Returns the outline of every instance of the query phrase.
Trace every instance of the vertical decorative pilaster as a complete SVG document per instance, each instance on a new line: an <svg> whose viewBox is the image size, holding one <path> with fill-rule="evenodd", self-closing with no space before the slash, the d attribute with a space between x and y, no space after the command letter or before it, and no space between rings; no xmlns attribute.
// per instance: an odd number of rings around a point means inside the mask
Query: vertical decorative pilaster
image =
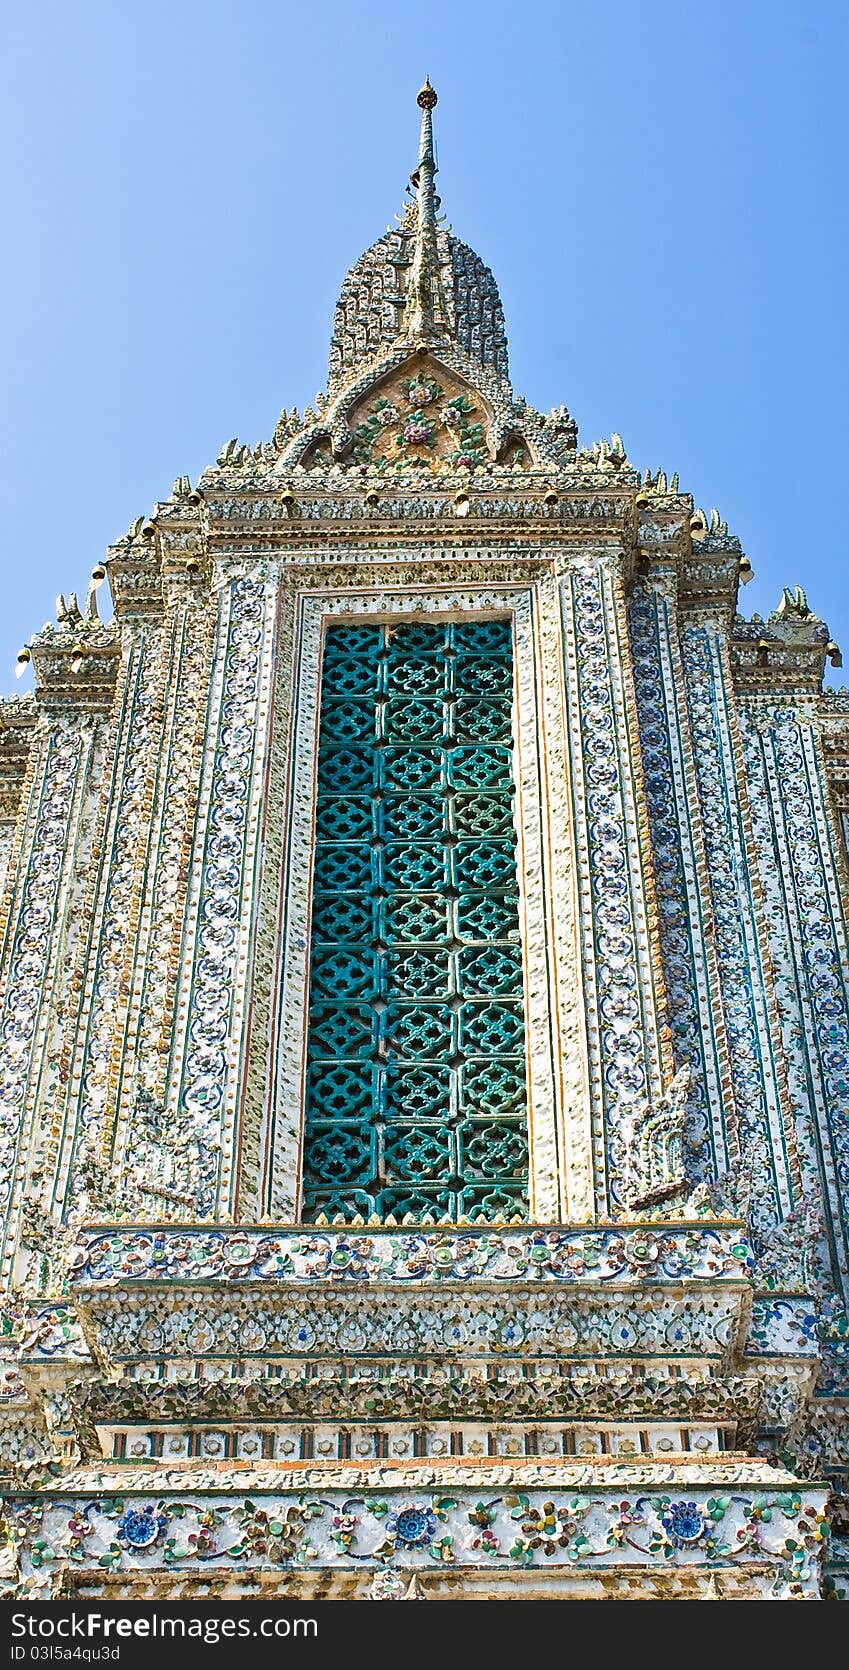
<svg viewBox="0 0 849 1670"><path fill-rule="evenodd" d="M575 829L573 823L572 773L560 585L554 572L547 572L536 585L536 633L532 660L529 643L517 655L519 688L536 686L539 691L538 717L534 728L537 746L520 748L520 784L527 775L528 790L537 778L542 783L540 882L551 912L548 923L542 913L528 934L529 996L533 1003L533 985L547 980L550 960L552 987L550 1036L529 1047L549 1052L558 1089L560 1190L544 1203L543 1220L560 1217L571 1222L590 1222L596 1213L586 1020L581 990L581 952L579 943ZM533 867L533 852L525 845L520 868L525 889L528 869ZM537 1190L534 1201L536 1211L541 1194ZM532 1151L538 1146L532 1130Z"/></svg>
<svg viewBox="0 0 849 1670"><path fill-rule="evenodd" d="M0 826L0 895L2 895L9 869L11 856L14 844L15 832L15 826L13 822L2 822Z"/></svg>
<svg viewBox="0 0 849 1670"><path fill-rule="evenodd" d="M0 997L0 1247L6 1279L14 1252L22 1190L18 1155L37 1099L50 1069L45 1053L52 1010L50 998L61 969L66 911L77 852L82 836L81 802L94 743L94 725L70 717L58 720L33 748L20 827L20 861L14 866L15 884L6 902L2 946L2 991Z"/></svg>
<svg viewBox="0 0 849 1670"><path fill-rule="evenodd" d="M640 786L636 778L631 731L635 722L632 678L627 650L621 582L602 559L594 563L585 559L569 568L561 589L567 668L567 707L570 741L584 992L586 1006L596 1210L601 1217L626 1207L626 1122L640 1106L659 1097L673 1073L658 955L652 932Z"/></svg>
<svg viewBox="0 0 849 1670"><path fill-rule="evenodd" d="M637 584L630 598L629 615L643 768L649 814L660 937L676 1070L690 1067L685 1164L694 1184L726 1172L737 1157L737 1133L727 1041L720 999L720 984L709 905L710 887L702 839L674 599L660 585Z"/></svg>
<svg viewBox="0 0 849 1670"><path fill-rule="evenodd" d="M162 734L164 644L161 633L144 626L131 642L110 725L112 746L100 798L99 818L102 834L97 862L93 864L85 917L92 925L81 1005L81 1022L70 1067L70 1091L64 1162L57 1181L58 1203L83 1203L102 1210L112 1198L107 1181L115 1142L125 1068L129 997L134 966L150 826L150 808ZM101 1198L91 1200L92 1187Z"/></svg>
<svg viewBox="0 0 849 1670"><path fill-rule="evenodd" d="M715 942L743 1164L753 1166L752 1212L755 1226L763 1232L789 1214L800 1195L800 1172L789 1108L788 1084L762 900L757 878L754 841L746 792L745 775L730 683L727 637L711 620L687 622L682 630L682 654L715 932Z"/></svg>
<svg viewBox="0 0 849 1670"><path fill-rule="evenodd" d="M239 1174L235 1216L244 1221L255 1221L265 1215L292 1220L297 1197L301 1132L300 1106L278 1106L272 1092L278 1047L290 1048L299 1028L289 1012L284 1018L274 998L285 952L285 922L289 911L303 911L302 946L307 949L306 887L300 905L294 903L286 857L286 838L292 798L297 797L295 733L304 725L294 700L302 645L302 600L298 600L296 583L282 571L276 602L275 653L268 750L265 762L263 871L255 921L251 1011L240 1092ZM289 1128L283 1138L274 1128L281 1118ZM310 828L312 824L312 787L310 783Z"/></svg>
<svg viewBox="0 0 849 1670"><path fill-rule="evenodd" d="M208 713L210 744L198 808L196 843L184 938L185 973L178 1010L174 1061L166 1116L163 1122L160 1178L177 1206L185 1204L183 1215L226 1215L232 1210L238 1090L247 1004L263 776L263 748L268 722L272 656L274 585L254 569L252 578L235 578L222 590L215 658Z"/></svg>
<svg viewBox="0 0 849 1670"><path fill-rule="evenodd" d="M179 600L166 621L167 658L164 669L163 747L154 788L145 894L139 929L138 952L128 1024L129 1083L125 1078L123 1116L116 1153L122 1189L149 1211L170 1208L170 1199L155 1187L160 1169L159 1143L167 1137L163 1128L155 1138L152 1129L163 1121L168 1068L175 1033L185 907L199 789L206 739L207 705L215 622L206 588L190 603Z"/></svg>
<svg viewBox="0 0 849 1670"><path fill-rule="evenodd" d="M800 706L742 702L740 720L755 839L756 862L766 901L766 924L775 971L783 1036L791 1073L792 1100L806 1191L822 1192L834 1281L849 1295L849 945L838 885L837 860L822 759L812 716Z"/></svg>

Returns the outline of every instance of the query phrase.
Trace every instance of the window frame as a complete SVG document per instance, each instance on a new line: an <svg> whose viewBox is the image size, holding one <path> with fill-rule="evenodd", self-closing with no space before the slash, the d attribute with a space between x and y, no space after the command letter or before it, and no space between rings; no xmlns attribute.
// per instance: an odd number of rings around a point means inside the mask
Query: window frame
<svg viewBox="0 0 849 1670"><path fill-rule="evenodd" d="M268 1066L259 1178L260 1210L274 1220L300 1222L309 1003L309 969L322 648L328 623L370 624L412 620L511 619L513 630L513 725L516 853L525 1018L530 1222L559 1222L567 1218L567 1181L574 1154L586 1143L585 1120L577 1111L586 1108L586 1064L575 931L574 863L563 703L562 663L540 639L557 618L557 587L551 570L541 566L526 584L484 582L479 586L448 578L440 587L411 585L295 591L293 598L291 696L282 861L277 910L276 978L271 995L274 1046ZM568 1096L573 1110L571 1120L563 1109Z"/></svg>

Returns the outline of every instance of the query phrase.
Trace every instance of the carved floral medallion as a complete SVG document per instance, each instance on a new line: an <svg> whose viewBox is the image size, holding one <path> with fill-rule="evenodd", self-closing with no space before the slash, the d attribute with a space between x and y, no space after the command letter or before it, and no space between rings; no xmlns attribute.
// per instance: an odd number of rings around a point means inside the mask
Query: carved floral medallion
<svg viewBox="0 0 849 1670"><path fill-rule="evenodd" d="M453 374L437 366L433 375L428 361L411 371L410 366L384 383L379 394L370 392L352 411L350 420L354 436L353 459L359 463L386 467L438 469L448 466L472 469L489 459L487 436L489 416L478 393Z"/></svg>

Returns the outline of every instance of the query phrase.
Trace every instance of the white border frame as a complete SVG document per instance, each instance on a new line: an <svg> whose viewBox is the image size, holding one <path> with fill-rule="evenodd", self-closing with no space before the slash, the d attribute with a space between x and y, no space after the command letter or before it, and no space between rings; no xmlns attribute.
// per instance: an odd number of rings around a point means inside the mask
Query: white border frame
<svg viewBox="0 0 849 1670"><path fill-rule="evenodd" d="M537 1221L557 1221L564 1216L562 1114L559 1104L559 1068L553 1042L557 1005L551 969L551 848L570 844L568 829L550 830L542 689L539 684L535 585L454 583L448 581L437 589L406 585L296 592L294 631L296 658L291 729L292 751L284 865L284 908L278 958L279 978L274 998L277 1042L271 1068L264 1148L262 1190L266 1213L278 1220L298 1221L301 1189L318 726L323 638L328 622L387 622L403 618L456 619L470 616L512 618L514 645L514 764L518 879L525 1001L530 1218Z"/></svg>

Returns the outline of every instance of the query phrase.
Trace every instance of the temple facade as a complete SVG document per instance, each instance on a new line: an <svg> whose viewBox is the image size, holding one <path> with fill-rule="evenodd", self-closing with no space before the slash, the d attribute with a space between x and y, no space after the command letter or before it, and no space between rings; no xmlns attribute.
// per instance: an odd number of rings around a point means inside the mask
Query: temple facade
<svg viewBox="0 0 849 1670"><path fill-rule="evenodd" d="M543 415L511 392L503 311L492 273L440 218L432 130L436 93L424 85L419 156L404 212L348 273L335 316L327 389L304 414L284 410L271 440L254 448L231 440L194 487L188 477L108 551L82 608L72 593L19 657L34 668L34 693L0 703L0 1144L2 1592L8 1596L438 1598L827 1598L848 1589L849 1341L849 691L823 690L824 664L839 653L797 586L766 620L737 612L750 565L719 513L699 510L676 476L634 468L618 435L583 448L565 406ZM97 588L108 579L115 616L99 620Z"/></svg>

